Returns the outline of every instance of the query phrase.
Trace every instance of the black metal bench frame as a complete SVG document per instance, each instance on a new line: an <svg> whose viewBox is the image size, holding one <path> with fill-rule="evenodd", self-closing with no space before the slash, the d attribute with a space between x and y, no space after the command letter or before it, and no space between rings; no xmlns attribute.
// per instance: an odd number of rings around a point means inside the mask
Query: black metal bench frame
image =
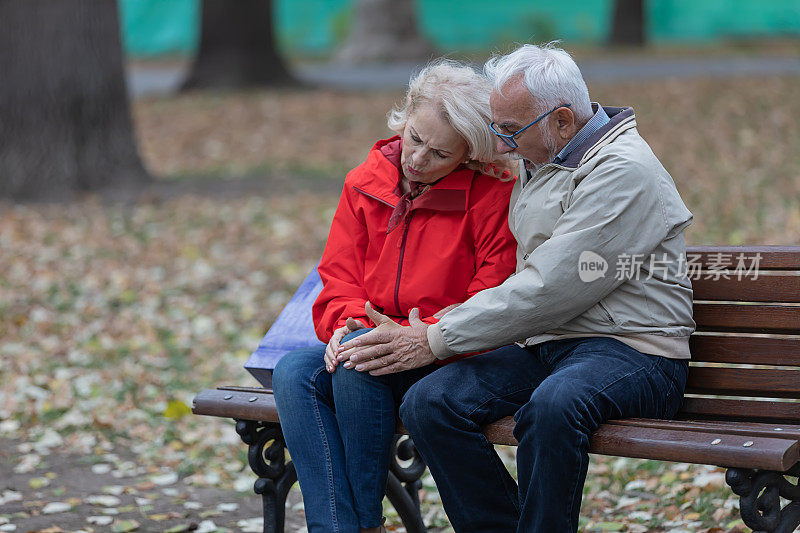
<svg viewBox="0 0 800 533"><path fill-rule="evenodd" d="M800 368L800 246L796 247L691 247L687 254L698 254L701 276L693 281L695 293L694 311L699 333L692 337L693 361L685 400L677 420L612 420L601 426L591 437L591 453L715 465L727 468L726 482L740 498L740 513L745 524L757 532L791 533L800 523L800 485L797 479L800 474L800 382L797 378ZM249 447L248 462L258 477L253 490L263 498L264 532L283 532L286 497L297 476L288 458L271 390L260 388L224 387L202 391L194 400L193 413L236 419L236 431ZM409 533L426 532L420 511L418 493L425 464L399 423L386 493ZM762 277L732 279L719 271L720 255L759 254ZM512 418L506 418L483 428L490 443L514 445ZM781 498L789 501L781 508Z"/></svg>

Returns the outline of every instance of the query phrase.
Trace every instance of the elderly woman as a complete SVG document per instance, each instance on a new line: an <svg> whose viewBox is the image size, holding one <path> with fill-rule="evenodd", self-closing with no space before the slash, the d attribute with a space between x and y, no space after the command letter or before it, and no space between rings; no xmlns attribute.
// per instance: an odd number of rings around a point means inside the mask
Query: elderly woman
<svg viewBox="0 0 800 533"><path fill-rule="evenodd" d="M397 409L404 393L414 382L437 369L437 365L377 377L337 364L339 342L365 332L374 326L365 309L371 306L402 324L419 319L429 323L480 290L500 284L514 271L516 245L507 225L508 205L513 181L494 151L495 140L490 130L489 85L473 68L442 60L427 67L411 80L404 105L390 112L388 126L400 135L376 142L364 163L348 173L318 271L324 286L312 309L316 332L327 348L297 350L286 355L273 371L273 387L283 431L303 492L309 532L382 531L382 501L385 492Z"/></svg>

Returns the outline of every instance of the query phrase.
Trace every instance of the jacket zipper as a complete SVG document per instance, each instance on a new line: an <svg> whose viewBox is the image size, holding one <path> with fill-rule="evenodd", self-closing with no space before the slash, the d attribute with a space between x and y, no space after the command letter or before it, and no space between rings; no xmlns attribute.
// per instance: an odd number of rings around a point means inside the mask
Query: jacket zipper
<svg viewBox="0 0 800 533"><path fill-rule="evenodd" d="M408 213L404 221L404 227L402 239L398 245L400 249L394 296L394 301L398 315L400 315L399 292L400 282L406 243L411 219L414 213L413 211ZM379 198L355 186L354 190L388 206L394 208L395 206L386 201Z"/></svg>
<svg viewBox="0 0 800 533"><path fill-rule="evenodd" d="M414 213L412 210L406 217L404 223L403 237L399 244L400 248L395 290L394 293L394 300L398 315L402 315L400 308L399 297L400 280L401 278L403 263L405 248L410 225L411 217L412 219Z"/></svg>

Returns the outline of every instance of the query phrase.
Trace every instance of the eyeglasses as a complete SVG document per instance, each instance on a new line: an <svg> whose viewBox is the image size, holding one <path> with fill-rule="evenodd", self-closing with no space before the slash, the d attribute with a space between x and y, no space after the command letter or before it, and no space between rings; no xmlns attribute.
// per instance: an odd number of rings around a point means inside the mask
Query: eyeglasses
<svg viewBox="0 0 800 533"><path fill-rule="evenodd" d="M495 123L496 122L491 122L489 126L496 136L500 138L506 145L513 149L519 148L515 138L521 134L526 130L553 112L562 107L570 107L572 104L565 104L563 105L559 105L535 119L534 121L517 131L511 134L506 134L499 132Z"/></svg>

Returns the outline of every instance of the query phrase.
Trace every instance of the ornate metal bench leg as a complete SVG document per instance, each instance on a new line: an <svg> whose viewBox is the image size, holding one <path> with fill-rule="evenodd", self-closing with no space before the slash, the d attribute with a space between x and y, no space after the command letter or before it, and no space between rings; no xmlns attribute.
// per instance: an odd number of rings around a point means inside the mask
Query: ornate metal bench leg
<svg viewBox="0 0 800 533"><path fill-rule="evenodd" d="M397 435L393 444L393 452L390 464L390 471L387 486L387 496L400 517L408 533L423 533L427 531L422 519L418 492L421 487L420 479L425 470L426 465L414 446L413 441L408 437ZM399 462L404 460L405 466Z"/></svg>
<svg viewBox="0 0 800 533"><path fill-rule="evenodd" d="M251 468L258 477L254 485L254 492L261 495L264 515L264 533L284 533L285 504L288 493L291 487L297 480L296 474L293 464L285 460L285 452L286 448L280 425L275 423L236 420L236 430L243 442L249 446L248 453L248 460Z"/></svg>
<svg viewBox="0 0 800 533"><path fill-rule="evenodd" d="M786 476L796 477L800 475L800 462L786 473L733 468L729 469L726 474L726 481L731 487L734 493L740 496L740 510L743 522L756 532L781 533L792 533L800 524L800 483L791 483ZM781 509L780 497L790 501Z"/></svg>

